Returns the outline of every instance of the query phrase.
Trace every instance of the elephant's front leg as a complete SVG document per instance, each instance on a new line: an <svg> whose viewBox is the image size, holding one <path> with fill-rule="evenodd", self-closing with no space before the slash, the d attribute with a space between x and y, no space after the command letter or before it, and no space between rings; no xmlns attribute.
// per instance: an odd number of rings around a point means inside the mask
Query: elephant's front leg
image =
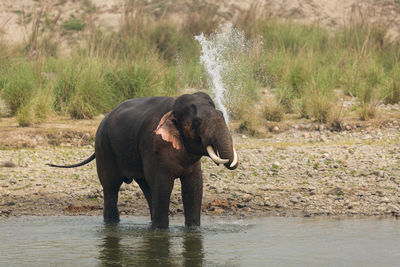
<svg viewBox="0 0 400 267"><path fill-rule="evenodd" d="M152 206L151 210L152 214L151 216L152 220L152 226L155 228L168 228L169 224L168 214L169 214L170 197L174 183L174 179L164 174L166 173L159 172L159 174L153 176L153 182L151 188L151 196Z"/></svg>
<svg viewBox="0 0 400 267"><path fill-rule="evenodd" d="M200 226L200 218L202 202L203 186L203 180L200 160L193 167L193 172L181 178L182 190L182 196L184 208L185 221L185 225L190 227L191 226Z"/></svg>

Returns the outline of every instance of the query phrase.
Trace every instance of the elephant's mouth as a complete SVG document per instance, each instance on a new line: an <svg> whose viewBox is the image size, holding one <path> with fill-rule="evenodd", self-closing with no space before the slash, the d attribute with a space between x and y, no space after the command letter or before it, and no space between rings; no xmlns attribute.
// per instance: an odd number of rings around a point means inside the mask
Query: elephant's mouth
<svg viewBox="0 0 400 267"><path fill-rule="evenodd" d="M238 156L236 151L233 147L233 158L232 162L228 165L227 164L231 160L227 159L222 159L218 154L218 150L216 153L214 150L212 146L210 145L209 144L206 148L208 154L213 161L218 164L223 164L230 169L233 169L237 167L238 163Z"/></svg>

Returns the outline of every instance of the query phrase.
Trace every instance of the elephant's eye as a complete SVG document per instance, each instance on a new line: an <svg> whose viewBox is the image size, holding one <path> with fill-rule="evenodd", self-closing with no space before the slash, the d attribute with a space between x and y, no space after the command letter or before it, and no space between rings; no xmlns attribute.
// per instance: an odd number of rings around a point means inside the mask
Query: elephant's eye
<svg viewBox="0 0 400 267"><path fill-rule="evenodd" d="M201 119L197 118L195 118L194 120L193 118L192 125L193 128L198 128L199 127L201 123Z"/></svg>

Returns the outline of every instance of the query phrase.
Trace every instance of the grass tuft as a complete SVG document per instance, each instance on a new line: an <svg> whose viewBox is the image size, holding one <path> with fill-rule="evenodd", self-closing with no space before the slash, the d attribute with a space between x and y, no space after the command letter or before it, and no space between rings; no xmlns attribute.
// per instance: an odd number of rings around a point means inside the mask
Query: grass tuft
<svg viewBox="0 0 400 267"><path fill-rule="evenodd" d="M65 31L82 31L85 27L85 23L81 20L77 18L72 18L66 21L62 24L62 29Z"/></svg>
<svg viewBox="0 0 400 267"><path fill-rule="evenodd" d="M284 118L284 107L275 99L268 99L262 104L264 105L263 112L263 116L266 120L270 121L279 122Z"/></svg>

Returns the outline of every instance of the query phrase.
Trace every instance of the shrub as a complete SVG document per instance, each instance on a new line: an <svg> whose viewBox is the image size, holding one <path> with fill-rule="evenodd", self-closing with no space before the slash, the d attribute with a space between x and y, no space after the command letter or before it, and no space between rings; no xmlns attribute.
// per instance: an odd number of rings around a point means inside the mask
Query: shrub
<svg viewBox="0 0 400 267"><path fill-rule="evenodd" d="M358 108L359 118L362 120L368 120L374 117L375 117L377 110L377 103L362 103Z"/></svg>
<svg viewBox="0 0 400 267"><path fill-rule="evenodd" d="M163 58L169 62L173 62L178 55L183 56L188 59L194 56L199 56L198 53L197 46L193 37L187 34L185 34L175 26L164 21L161 21L154 26L149 34L150 43L156 46L158 52Z"/></svg>
<svg viewBox="0 0 400 267"><path fill-rule="evenodd" d="M399 102L400 100L400 65L398 65L393 68L392 73L392 77L388 80L383 93L383 99L385 104L395 104Z"/></svg>
<svg viewBox="0 0 400 267"><path fill-rule="evenodd" d="M253 119L247 120L249 119L243 119L242 121L241 119L239 126L236 131L239 133L251 135L249 136L259 136L260 134L260 133L257 129L259 128L257 124L258 123L255 123Z"/></svg>
<svg viewBox="0 0 400 267"><path fill-rule="evenodd" d="M107 66L106 62L99 61L98 59L87 58L81 62L82 65L77 84L76 90L68 106L68 112L72 118L80 119L85 118L91 118L99 113L105 113L112 109L118 102L117 99L112 90L107 83L105 79L105 75Z"/></svg>
<svg viewBox="0 0 400 267"><path fill-rule="evenodd" d="M71 100L69 104L68 103L67 111L70 116L74 119L92 119L96 112L96 109L90 104L86 103L85 99L80 95L75 95Z"/></svg>
<svg viewBox="0 0 400 267"><path fill-rule="evenodd" d="M386 89L384 93L384 103L387 104L395 104L399 102L400 100L400 82L397 80L393 79L389 84Z"/></svg>
<svg viewBox="0 0 400 267"><path fill-rule="evenodd" d="M30 63L26 61L15 61L10 67L10 68L5 75L6 76L3 81L2 97L6 102L13 116L16 113L18 109L28 104L34 94L37 84L36 75L35 77L34 71Z"/></svg>
<svg viewBox="0 0 400 267"><path fill-rule="evenodd" d="M55 66L56 78L53 91L54 97L54 109L61 113L67 112L71 117L76 119L91 118L98 113L108 112L118 102L117 98L105 79L105 74L108 67L107 62L93 58L89 58L81 56L66 60L61 61Z"/></svg>
<svg viewBox="0 0 400 267"><path fill-rule="evenodd" d="M335 131L341 131L343 128L343 123L344 117L346 112L344 108L344 103L342 102L341 104L337 105L333 105L331 115L328 122L331 128Z"/></svg>
<svg viewBox="0 0 400 267"><path fill-rule="evenodd" d="M326 123L330 117L332 105L332 99L328 96L318 93L315 94L310 101L310 115L317 121L321 123Z"/></svg>
<svg viewBox="0 0 400 267"><path fill-rule="evenodd" d="M284 109L282 105L275 99L267 99L263 104L264 106L263 111L262 113L264 118L269 121L273 121L278 122L282 120L284 116Z"/></svg>
<svg viewBox="0 0 400 267"><path fill-rule="evenodd" d="M54 107L55 111L60 112L65 111L66 107L71 100L73 95L77 92L77 85L79 81L79 77L81 70L82 66L78 63L76 59L67 60L67 59L57 61L54 71L56 74L56 79L53 91L54 97Z"/></svg>
<svg viewBox="0 0 400 267"><path fill-rule="evenodd" d="M119 101L123 101L123 100L141 96L149 96L154 95L160 91L164 81L163 67L155 60L147 59L149 60L144 60L129 62L126 61L119 64L114 71L109 71L105 77L107 83L112 89Z"/></svg>
<svg viewBox="0 0 400 267"><path fill-rule="evenodd" d="M32 108L31 104L28 104L21 107L20 107L16 113L16 118L19 126L24 127L30 126L33 122Z"/></svg>
<svg viewBox="0 0 400 267"><path fill-rule="evenodd" d="M75 18L72 18L67 21L65 21L62 25L62 29L66 31L82 31L85 27L85 23L79 19Z"/></svg>
<svg viewBox="0 0 400 267"><path fill-rule="evenodd" d="M52 92L52 87L48 86L49 87L43 88L41 89L37 95L36 99L33 100L34 106L34 111L35 117L38 121L42 121L46 119L49 113L51 113L53 105Z"/></svg>

